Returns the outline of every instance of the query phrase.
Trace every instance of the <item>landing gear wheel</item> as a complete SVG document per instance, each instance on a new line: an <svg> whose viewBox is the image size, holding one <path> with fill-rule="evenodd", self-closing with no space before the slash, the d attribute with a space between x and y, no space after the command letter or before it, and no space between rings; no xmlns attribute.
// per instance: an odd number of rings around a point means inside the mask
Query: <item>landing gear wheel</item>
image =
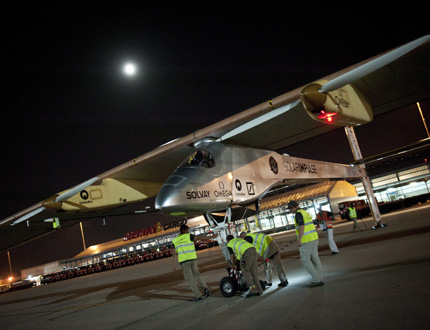
<svg viewBox="0 0 430 330"><path fill-rule="evenodd" d="M220 280L219 287L220 291L224 297L231 297L237 294L237 286L233 279L229 277L224 277Z"/></svg>

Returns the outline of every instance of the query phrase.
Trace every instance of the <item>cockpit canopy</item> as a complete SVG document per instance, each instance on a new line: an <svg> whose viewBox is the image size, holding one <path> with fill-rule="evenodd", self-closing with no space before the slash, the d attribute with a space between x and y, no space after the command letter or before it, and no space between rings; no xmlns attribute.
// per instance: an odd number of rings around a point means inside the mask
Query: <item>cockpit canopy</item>
<svg viewBox="0 0 430 330"><path fill-rule="evenodd" d="M207 168L211 168L215 166L215 161L211 153L204 149L195 149L187 158L181 165L180 167L198 166Z"/></svg>

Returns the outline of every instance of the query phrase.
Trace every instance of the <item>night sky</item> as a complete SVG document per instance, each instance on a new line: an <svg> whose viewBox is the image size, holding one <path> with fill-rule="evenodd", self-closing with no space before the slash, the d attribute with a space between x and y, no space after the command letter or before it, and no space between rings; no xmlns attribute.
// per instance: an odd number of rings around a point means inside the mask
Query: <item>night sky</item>
<svg viewBox="0 0 430 330"><path fill-rule="evenodd" d="M2 4L2 63L1 67L2 89L0 144L2 159L0 220L5 218L46 198L106 171L175 138L180 137L346 67L428 34L428 15L423 8L402 7L394 10L378 4L356 8L329 7L326 3L310 7L285 5L289 2L267 2L263 5L250 7L249 2L217 2L213 4L198 2L149 2L123 2L117 5L100 4L96 6L83 2L72 2L56 6L25 4L11 8ZM375 122L356 131L364 156L387 150L391 141L395 147L427 137L417 110L411 108L393 113L389 119L375 118ZM19 269L75 255L82 249L79 230L71 229L11 250L14 273L19 274ZM139 228L139 220L111 220L109 234L94 221L85 224L90 245ZM325 160L336 160L328 153L334 149L319 140L291 148L289 154ZM338 140L337 154L347 155L345 161L353 160L342 132L326 137L331 143ZM138 64L138 74L133 78L123 75L122 66L127 60ZM9 274L6 254L0 254L0 280ZM406 139L391 133L410 129ZM430 120L430 106L428 101L422 109ZM61 250L57 245L55 235L63 241Z"/></svg>

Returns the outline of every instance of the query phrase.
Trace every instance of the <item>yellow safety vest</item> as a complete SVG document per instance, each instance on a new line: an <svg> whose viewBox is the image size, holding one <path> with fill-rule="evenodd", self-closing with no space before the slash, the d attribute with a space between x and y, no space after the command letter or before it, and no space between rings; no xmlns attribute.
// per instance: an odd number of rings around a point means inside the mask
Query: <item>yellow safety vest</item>
<svg viewBox="0 0 430 330"><path fill-rule="evenodd" d="M60 223L59 218L55 217L57 218L53 218L53 229L61 228L60 227Z"/></svg>
<svg viewBox="0 0 430 330"><path fill-rule="evenodd" d="M356 209L352 207L347 208L349 209L349 214L350 218L357 218L357 216Z"/></svg>
<svg viewBox="0 0 430 330"><path fill-rule="evenodd" d="M260 233L248 233L246 236L252 237L253 241L252 245L256 248L257 253L263 256L268 246L273 240L273 238L267 235Z"/></svg>
<svg viewBox="0 0 430 330"><path fill-rule="evenodd" d="M238 260L242 260L242 257L245 252L250 248L253 248L252 244L249 243L243 239L239 238L234 238L228 242L227 247L230 247L233 251L235 255Z"/></svg>
<svg viewBox="0 0 430 330"><path fill-rule="evenodd" d="M318 240L318 235L315 226L314 226L312 218L309 213L301 209L298 209L297 212L302 214L304 222L304 234L302 238L302 244L305 243L316 240ZM297 237L299 237L299 224L298 226L296 219L295 221L295 225L296 233Z"/></svg>
<svg viewBox="0 0 430 330"><path fill-rule="evenodd" d="M190 237L190 233L182 233L184 234L179 234L176 238L172 240L173 245L174 244L178 257L178 262L181 263L186 261L191 260L197 259L197 256L195 248L194 241L192 241Z"/></svg>

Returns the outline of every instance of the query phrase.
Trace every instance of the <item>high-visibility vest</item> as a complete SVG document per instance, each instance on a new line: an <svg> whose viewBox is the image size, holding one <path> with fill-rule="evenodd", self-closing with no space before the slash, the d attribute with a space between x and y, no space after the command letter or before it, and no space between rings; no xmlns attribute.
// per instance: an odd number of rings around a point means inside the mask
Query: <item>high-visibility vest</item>
<svg viewBox="0 0 430 330"><path fill-rule="evenodd" d="M317 213L317 219L322 225L324 222L326 229L329 229L333 227L332 222L332 218L328 216L328 215L327 211L323 211L322 214L322 215L319 213Z"/></svg>
<svg viewBox="0 0 430 330"><path fill-rule="evenodd" d="M176 238L172 240L173 245L174 244L178 257L178 262L181 263L186 261L191 260L197 259L197 256L195 248L194 241L192 241L190 237L191 233L182 233L184 234L179 234Z"/></svg>
<svg viewBox="0 0 430 330"><path fill-rule="evenodd" d="M60 228L60 222L58 217L54 217L56 218L53 218L53 229L57 229Z"/></svg>
<svg viewBox="0 0 430 330"><path fill-rule="evenodd" d="M232 239L228 242L227 247L230 247L233 251L235 255L238 260L242 260L243 255L249 248L253 248L253 245L241 238L235 238L233 239Z"/></svg>
<svg viewBox="0 0 430 330"><path fill-rule="evenodd" d="M297 212L302 214L304 222L304 234L302 238L302 243L306 243L311 241L318 240L318 235L315 227L313 223L313 220L309 213L301 209L298 209ZM297 237L299 237L299 224L298 226L296 219L295 221L295 225L296 233Z"/></svg>
<svg viewBox="0 0 430 330"><path fill-rule="evenodd" d="M273 238L267 235L260 233L249 233L245 236L249 236L253 239L253 243L252 244L255 248L258 254L262 255L263 256L268 246L273 240Z"/></svg>
<svg viewBox="0 0 430 330"><path fill-rule="evenodd" d="M349 214L350 218L357 218L357 216L356 209L353 207L349 207L348 210L349 210Z"/></svg>

